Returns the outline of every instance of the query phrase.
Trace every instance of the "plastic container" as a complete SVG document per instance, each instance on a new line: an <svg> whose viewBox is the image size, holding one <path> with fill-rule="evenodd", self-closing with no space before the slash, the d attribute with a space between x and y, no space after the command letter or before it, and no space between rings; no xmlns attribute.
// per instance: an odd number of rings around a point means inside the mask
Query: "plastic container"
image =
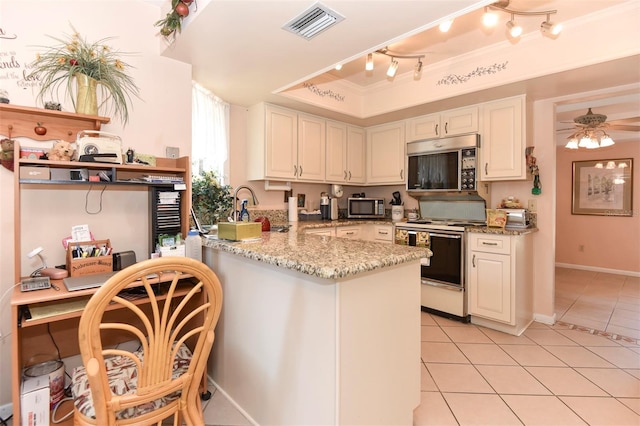
<svg viewBox="0 0 640 426"><path fill-rule="evenodd" d="M190 230L186 239L185 240L185 254L186 256L199 261L202 261L202 240L197 230Z"/></svg>

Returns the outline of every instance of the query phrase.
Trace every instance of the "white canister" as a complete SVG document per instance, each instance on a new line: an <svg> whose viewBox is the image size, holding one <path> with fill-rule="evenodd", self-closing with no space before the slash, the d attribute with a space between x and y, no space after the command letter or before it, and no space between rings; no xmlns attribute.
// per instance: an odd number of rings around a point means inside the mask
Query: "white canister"
<svg viewBox="0 0 640 426"><path fill-rule="evenodd" d="M401 221L404 217L404 209L402 205L393 205L391 209L392 216L392 220L393 222L397 222Z"/></svg>
<svg viewBox="0 0 640 426"><path fill-rule="evenodd" d="M289 222L293 222L298 221L298 216L297 197L289 197L288 202L288 218Z"/></svg>

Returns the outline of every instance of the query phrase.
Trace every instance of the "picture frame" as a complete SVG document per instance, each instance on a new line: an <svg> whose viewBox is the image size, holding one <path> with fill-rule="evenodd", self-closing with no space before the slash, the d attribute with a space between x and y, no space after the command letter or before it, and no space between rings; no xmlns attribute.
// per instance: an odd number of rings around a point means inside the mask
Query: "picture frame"
<svg viewBox="0 0 640 426"><path fill-rule="evenodd" d="M633 216L633 158L623 158L621 159L610 159L587 161L574 161L572 173L572 214L577 215L624 216Z"/></svg>
<svg viewBox="0 0 640 426"><path fill-rule="evenodd" d="M297 202L297 207L301 208L305 208L306 196L307 195L299 193L297 197L298 197Z"/></svg>

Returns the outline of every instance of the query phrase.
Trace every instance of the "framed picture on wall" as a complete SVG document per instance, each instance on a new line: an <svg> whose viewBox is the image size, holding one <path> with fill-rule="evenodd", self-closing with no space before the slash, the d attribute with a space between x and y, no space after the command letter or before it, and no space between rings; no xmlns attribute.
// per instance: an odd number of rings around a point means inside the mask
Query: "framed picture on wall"
<svg viewBox="0 0 640 426"><path fill-rule="evenodd" d="M631 158L615 159L588 161L573 161L572 187L572 214L612 216L632 216L632 199L633 161Z"/></svg>

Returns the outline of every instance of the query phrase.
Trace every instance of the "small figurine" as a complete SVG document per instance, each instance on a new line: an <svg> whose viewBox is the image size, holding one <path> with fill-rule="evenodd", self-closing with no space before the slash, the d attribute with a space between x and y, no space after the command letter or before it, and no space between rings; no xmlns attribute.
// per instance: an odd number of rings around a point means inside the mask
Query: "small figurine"
<svg viewBox="0 0 640 426"><path fill-rule="evenodd" d="M133 163L134 161L134 150L131 148L129 148L126 152L126 159L127 163Z"/></svg>

